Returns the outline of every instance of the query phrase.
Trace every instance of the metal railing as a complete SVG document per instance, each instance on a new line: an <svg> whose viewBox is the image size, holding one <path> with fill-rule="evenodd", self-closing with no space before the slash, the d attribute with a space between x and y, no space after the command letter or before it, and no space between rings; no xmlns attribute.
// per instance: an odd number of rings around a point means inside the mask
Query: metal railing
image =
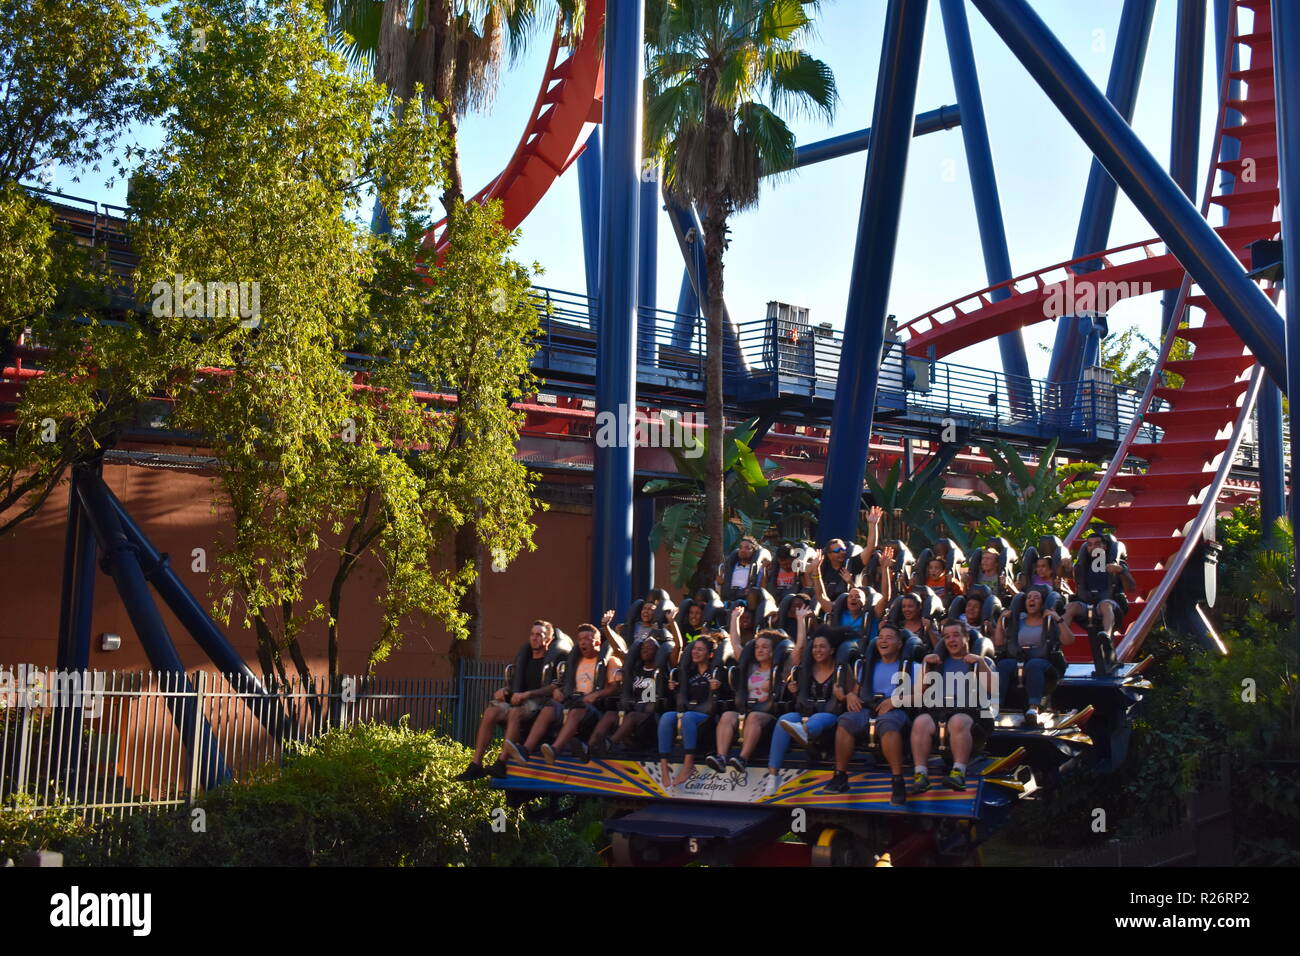
<svg viewBox="0 0 1300 956"><path fill-rule="evenodd" d="M294 744L308 741L334 728L369 722L395 724L405 718L413 731L432 730L469 744L483 708L504 679L504 661L468 661L449 679L344 677L331 686L328 680L264 681L270 696L261 695L241 676L199 671L192 674L141 672L63 672L31 667L0 667L0 807L25 794L37 811L57 805L80 812L90 824L143 809L191 804L204 788L205 768L221 763L236 781L269 764L279 764Z"/></svg>

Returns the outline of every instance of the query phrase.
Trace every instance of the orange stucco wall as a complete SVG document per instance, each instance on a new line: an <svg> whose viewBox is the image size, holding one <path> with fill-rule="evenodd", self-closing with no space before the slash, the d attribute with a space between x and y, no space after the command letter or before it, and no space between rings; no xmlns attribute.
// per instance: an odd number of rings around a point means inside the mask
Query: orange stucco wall
<svg viewBox="0 0 1300 956"><path fill-rule="evenodd" d="M549 511L536 515L535 551L523 554L505 574L485 573L483 657L509 657L526 637L529 622L541 616L568 630L587 618L590 595L591 515L581 506L553 505ZM26 663L53 666L56 660L67 499L66 483L53 493L41 510L0 541L0 579L3 583L4 613L0 615L0 665ZM205 548L210 569L221 527L211 478L199 473L114 464L104 469L105 480L159 551L171 554L173 567L200 601L209 605L209 575L191 570L193 548ZM92 628L91 668L107 670L148 669L148 661L109 576L97 573ZM341 668L344 673L363 674L369 649L379 629L379 570L372 562L358 569L347 584L341 614ZM377 672L383 676L446 676L449 638L438 625L429 623L406 630L403 645ZM206 657L160 601L168 628L188 669L212 667ZM301 641L314 673L326 670L325 624L321 621L310 622ZM254 633L235 620L225 630L233 645L257 671ZM322 552L320 570L314 575L310 601L324 601L333 565L332 557ZM108 653L99 649L101 633L121 634L122 649Z"/></svg>

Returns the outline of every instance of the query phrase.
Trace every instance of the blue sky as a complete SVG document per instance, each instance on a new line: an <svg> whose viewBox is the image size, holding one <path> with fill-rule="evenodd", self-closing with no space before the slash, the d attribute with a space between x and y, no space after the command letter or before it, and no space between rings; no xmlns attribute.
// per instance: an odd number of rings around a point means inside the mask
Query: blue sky
<svg viewBox="0 0 1300 956"><path fill-rule="evenodd" d="M742 320L763 317L772 298L811 308L811 320L842 327L866 158L862 153L808 168L775 185L766 185L758 208L736 217L726 264L726 297L732 315ZM1017 275L1070 258L1091 155L972 5L967 5L1014 271ZM902 321L986 285L960 129L913 139L889 309ZM811 51L832 66L841 93L834 122L791 119L801 144L870 126L885 10L885 0L826 0ZM466 191L474 192L497 173L515 147L535 97L550 43L540 35L526 55L505 74L500 94L491 112L466 117L461 128ZM546 268L540 284L580 292L585 288L575 167L553 187L523 226L519 255ZM1122 5L1121 0L1038 0L1033 5L1098 86L1105 87ZM1176 3L1166 0L1157 7L1133 127L1161 163L1168 163ZM916 106L918 113L955 102L938 2L931 4ZM660 217L658 306L676 308L682 261L665 216ZM1213 33L1207 34L1198 193L1213 139L1217 94ZM1112 333L1136 323L1152 339L1159 331L1159 293L1117 305L1110 314ZM1154 233L1121 192L1108 245L1151 238ZM67 193L120 203L125 196L121 182L108 189L92 174L73 184L58 170L54 184ZM1025 331L1031 371L1044 376L1048 359L1035 343L1051 343L1055 328L1049 321ZM951 360L972 366L997 367L997 349L991 342L958 353Z"/></svg>

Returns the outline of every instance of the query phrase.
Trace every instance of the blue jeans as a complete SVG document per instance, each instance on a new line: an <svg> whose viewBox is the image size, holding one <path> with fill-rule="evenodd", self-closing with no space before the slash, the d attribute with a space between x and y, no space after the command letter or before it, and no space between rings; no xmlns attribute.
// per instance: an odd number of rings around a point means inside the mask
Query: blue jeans
<svg viewBox="0 0 1300 956"><path fill-rule="evenodd" d="M1049 660L1041 658L1031 658L1024 662L1023 678L1028 708L1038 708L1045 691L1048 672L1055 673ZM998 662L997 667L999 679L999 704L1005 705L1008 693L1015 684L1019 662L1009 657Z"/></svg>
<svg viewBox="0 0 1300 956"><path fill-rule="evenodd" d="M689 712L681 712L683 747L688 752L693 752L697 746L699 728L711 718L709 714ZM676 732L679 713L675 711L668 711L660 717L658 727L658 741L660 756L666 758L671 753Z"/></svg>
<svg viewBox="0 0 1300 956"><path fill-rule="evenodd" d="M783 729L786 724L799 721L801 716L792 712L781 717L773 733L768 764L769 769L777 770L781 768L792 739ZM826 713L817 713L807 718L807 729L809 738L814 739L834 725L838 719L837 715Z"/></svg>

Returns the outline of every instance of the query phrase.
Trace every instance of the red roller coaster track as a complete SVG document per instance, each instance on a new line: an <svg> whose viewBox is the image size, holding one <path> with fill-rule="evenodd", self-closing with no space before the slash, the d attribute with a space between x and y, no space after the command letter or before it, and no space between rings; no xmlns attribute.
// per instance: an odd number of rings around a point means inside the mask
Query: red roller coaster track
<svg viewBox="0 0 1300 956"><path fill-rule="evenodd" d="M1154 374L1134 423L1070 536L1072 543L1094 516L1110 524L1126 546L1140 595L1130 611L1130 623L1118 648L1121 659L1132 660L1215 510L1217 499L1251 410L1262 374L1249 351L1206 296L1191 293L1191 281L1172 254L1153 251L1160 244L1154 240L1091 254L989 288L919 316L900 328L910 352L924 355L932 346L938 356L1051 317L1049 299L1107 298L1109 302L1145 292L1181 287L1176 316L1186 306L1204 313L1200 325L1176 330L1176 337L1194 347L1191 359L1169 360L1175 334L1166 336L1157 368L1183 378L1182 387L1163 386ZM1201 210L1204 216L1213 204L1230 210L1231 224L1217 230L1227 245L1244 260L1249 242L1277 236L1280 227L1274 215L1279 201L1278 165L1269 0L1234 0L1230 17L1232 31L1227 56L1241 46L1248 52L1249 67L1224 74L1217 132ZM1237 177L1233 192L1214 194L1217 170L1227 170ZM1240 159L1224 161L1221 148L1225 135L1240 140ZM1238 33L1237 14L1242 7L1253 12L1253 33ZM1136 441L1142 423L1162 428L1159 442ZM1144 474L1119 474L1128 456L1148 462ZM1245 82L1246 97L1230 102L1225 94L1231 80ZM1127 505L1099 506L1110 492L1125 492L1131 499ZM1072 660L1089 660L1086 642L1078 641L1070 650ZM1072 267L1098 259L1098 270L1077 276ZM991 302L990 291L1007 287L1012 295L998 303ZM1227 127L1227 109L1240 111L1243 124ZM1156 398L1166 405L1158 411L1150 410Z"/></svg>

